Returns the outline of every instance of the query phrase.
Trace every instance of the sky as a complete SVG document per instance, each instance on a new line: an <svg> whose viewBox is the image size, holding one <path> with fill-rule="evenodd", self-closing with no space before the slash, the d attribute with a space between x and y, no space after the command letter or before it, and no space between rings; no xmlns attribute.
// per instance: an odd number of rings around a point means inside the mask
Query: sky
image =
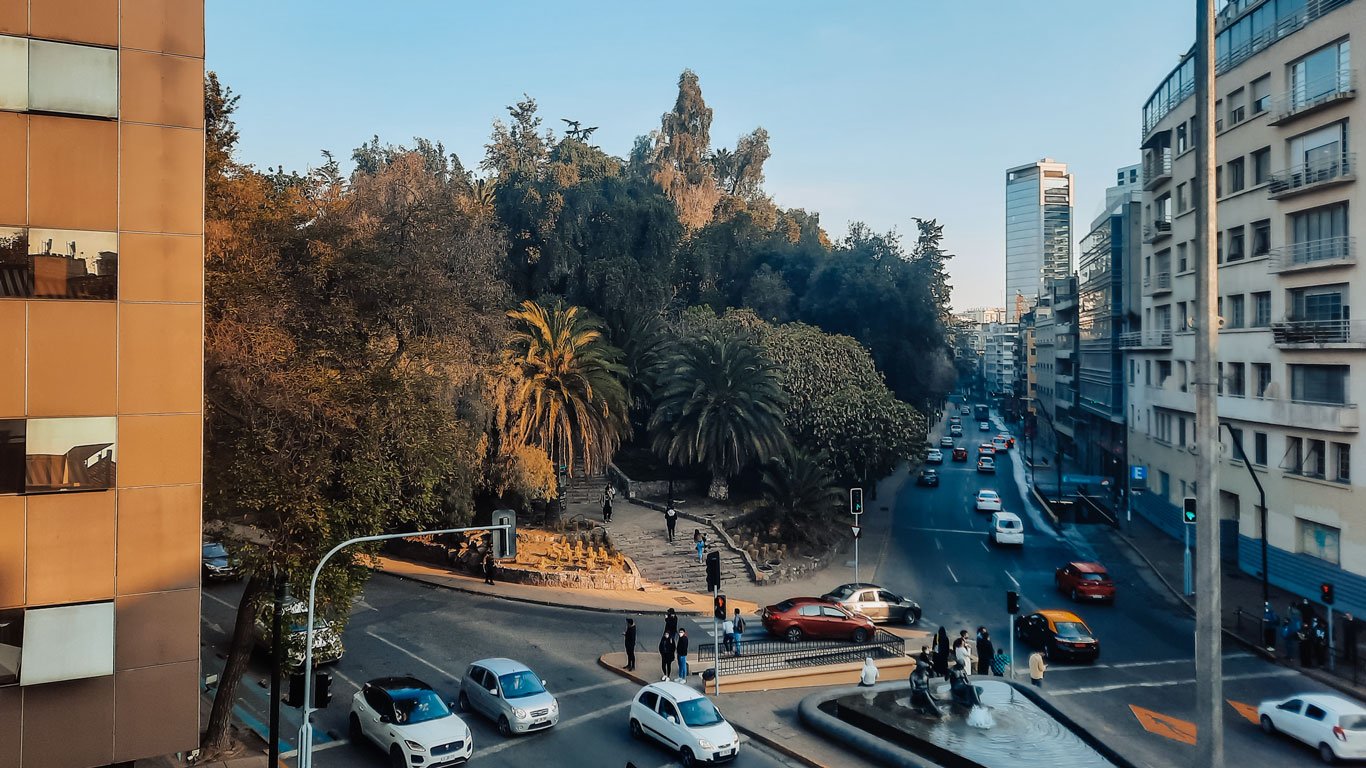
<svg viewBox="0 0 1366 768"><path fill-rule="evenodd" d="M207 66L239 95L240 160L297 170L320 164L323 149L343 158L375 134L384 142L412 145L413 136L443 142L468 168L477 169L494 120L525 93L536 99L547 126L562 131L561 117L600 127L592 139L607 152L625 157L635 137L651 132L676 99L678 75L687 67L698 73L706 102L713 109L712 146L733 147L737 138L761 125L771 136L765 188L780 206L817 212L831 237L842 237L852 220L913 236L913 218L937 218L944 226L956 309L1004 303L1004 170L1045 157L1067 162L1076 180L1075 238L1087 233L1118 167L1138 162L1141 105L1193 42L1195 3L1190 0L866 0L854 3L808 1L584 2L407 0L389 3L347 0L207 0Z"/></svg>

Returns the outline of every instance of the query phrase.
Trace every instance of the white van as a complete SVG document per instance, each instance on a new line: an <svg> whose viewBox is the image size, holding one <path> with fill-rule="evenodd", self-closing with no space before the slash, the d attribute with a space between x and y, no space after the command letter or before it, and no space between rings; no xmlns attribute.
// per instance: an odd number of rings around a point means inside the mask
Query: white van
<svg viewBox="0 0 1366 768"><path fill-rule="evenodd" d="M1011 545L1024 546L1024 531L1022 522L1019 516L1011 512L999 511L992 514L990 537L993 544L1002 545Z"/></svg>

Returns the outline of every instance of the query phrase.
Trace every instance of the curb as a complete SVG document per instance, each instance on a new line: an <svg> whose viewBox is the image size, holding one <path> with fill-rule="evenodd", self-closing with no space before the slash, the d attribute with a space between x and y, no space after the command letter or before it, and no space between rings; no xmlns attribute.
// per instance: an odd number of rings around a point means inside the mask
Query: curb
<svg viewBox="0 0 1366 768"><path fill-rule="evenodd" d="M767 735L731 720L727 720L737 731L787 757L811 768L833 768L822 763L818 763L794 750L781 742L773 739ZM641 685L646 685L650 682L620 668L607 664L600 655L596 661L601 667L616 674Z"/></svg>
<svg viewBox="0 0 1366 768"><path fill-rule="evenodd" d="M374 568L374 572L402 580L457 592L500 600L536 605L612 614L630 614L646 616L663 616L667 614L667 609L654 610L573 605L551 600L544 600L518 596L494 594L451 584L428 580L422 577L398 573L380 568ZM676 615L704 615L707 611L686 609L681 610L674 608Z"/></svg>

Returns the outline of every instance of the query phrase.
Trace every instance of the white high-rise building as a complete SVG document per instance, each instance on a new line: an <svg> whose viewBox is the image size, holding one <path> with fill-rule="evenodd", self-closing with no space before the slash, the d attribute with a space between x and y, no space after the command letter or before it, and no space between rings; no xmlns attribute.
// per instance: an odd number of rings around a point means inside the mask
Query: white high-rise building
<svg viewBox="0 0 1366 768"><path fill-rule="evenodd" d="M1009 169L1006 174L1006 287L1005 304L1008 323L1018 322L1020 314L1036 304L1043 286L1055 279L1068 277L1072 271L1073 180L1065 164L1046 158L1039 161Z"/></svg>

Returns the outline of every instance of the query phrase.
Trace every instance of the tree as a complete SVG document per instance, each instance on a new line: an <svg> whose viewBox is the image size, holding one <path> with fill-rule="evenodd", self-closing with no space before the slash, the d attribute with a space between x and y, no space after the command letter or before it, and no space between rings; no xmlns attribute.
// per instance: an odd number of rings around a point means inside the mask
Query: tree
<svg viewBox="0 0 1366 768"><path fill-rule="evenodd" d="M672 464L702 464L713 474L708 496L719 501L728 498L728 479L754 460L764 460L777 454L788 441L783 426L784 397L775 368L755 343L743 337L707 334L681 339L674 348L650 424L652 448Z"/></svg>
<svg viewBox="0 0 1366 768"><path fill-rule="evenodd" d="M680 74L678 85L679 90L674 108L662 116L660 131L656 134L653 164L653 179L677 207L679 220L688 231L696 230L711 220L714 208L720 196L710 155L710 128L713 110L705 105L697 75L689 69Z"/></svg>
<svg viewBox="0 0 1366 768"><path fill-rule="evenodd" d="M629 402L622 381L625 371L620 362L620 351L606 342L598 325L575 306L566 307L559 301L548 307L529 300L507 314L516 324L503 358L506 373L511 379L510 391L499 407L507 409L510 442L539 447L561 464L570 465L581 459L589 473L604 467L629 427L628 412Z"/></svg>
<svg viewBox="0 0 1366 768"><path fill-rule="evenodd" d="M760 127L738 140L734 152L723 149L717 151L713 159L718 184L725 194L751 200L762 196L763 166L771 155L768 143L769 136L766 130Z"/></svg>
<svg viewBox="0 0 1366 768"><path fill-rule="evenodd" d="M827 457L822 453L810 454L794 448L789 448L765 465L762 472L763 505L777 531L787 538L807 543L819 542L821 533L834 527L833 512L842 495L826 466Z"/></svg>

